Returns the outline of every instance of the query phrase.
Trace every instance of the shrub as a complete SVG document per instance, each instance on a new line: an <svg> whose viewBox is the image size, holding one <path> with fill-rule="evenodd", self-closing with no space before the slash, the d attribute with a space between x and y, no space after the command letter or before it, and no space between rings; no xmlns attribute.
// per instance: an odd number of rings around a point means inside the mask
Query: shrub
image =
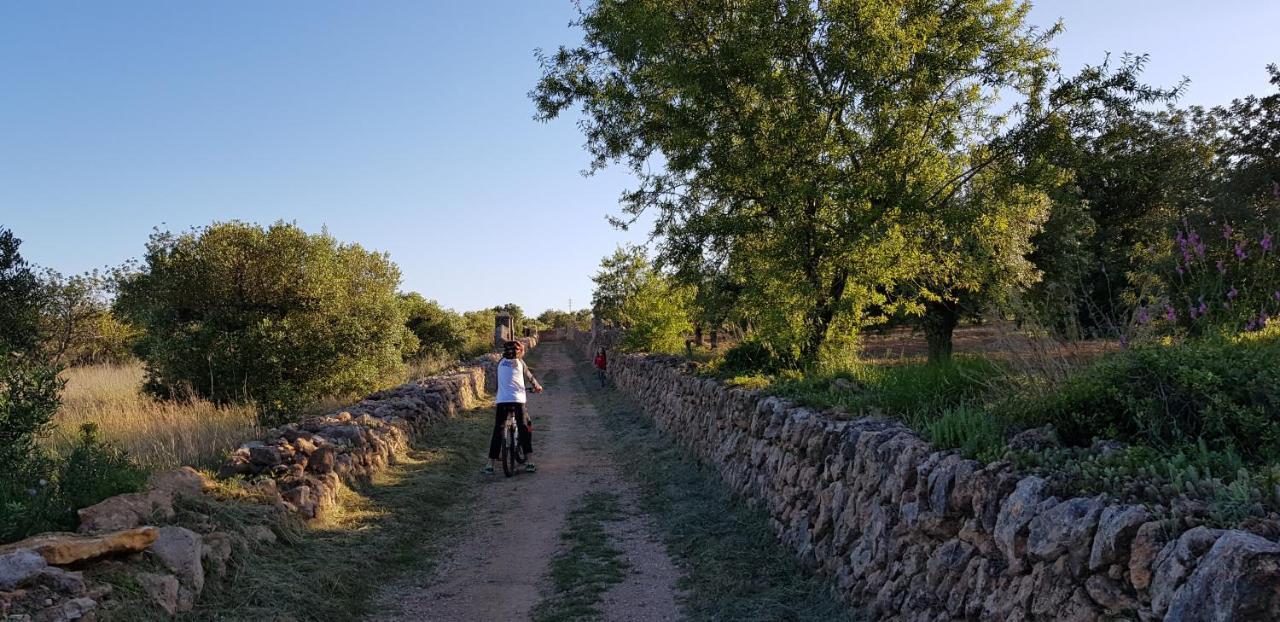
<svg viewBox="0 0 1280 622"><path fill-rule="evenodd" d="M950 408L981 401L990 392L992 380L1005 373L1001 367L983 357L957 356L948 362L893 365L856 363L837 370L784 377L771 388L771 392L819 408L838 407L855 414L871 411L903 418L923 429L924 421Z"/></svg>
<svg viewBox="0 0 1280 622"><path fill-rule="evenodd" d="M637 291L626 299L622 306L623 312L630 322L621 345L625 350L670 353L683 351L685 337L693 331L688 308L692 295L692 291L676 284L666 277L656 272L649 272L644 275Z"/></svg>
<svg viewBox="0 0 1280 622"><path fill-rule="evenodd" d="M996 460L1003 454L1006 443L1005 428L1001 421L986 410L970 406L961 406L948 409L935 419L926 423L925 430L930 441L939 449L958 449L967 456L988 462Z"/></svg>
<svg viewBox="0 0 1280 622"><path fill-rule="evenodd" d="M1175 344L1145 345L1114 353L1077 373L1048 394L1029 396L1003 403L1000 410L1029 424L1054 423L1063 441L1084 446L1097 436L1146 444L1159 449L1173 449L1202 438L1212 450L1236 450L1252 461L1274 460L1280 453L1280 364L1280 326L1273 325L1264 331L1231 337L1214 337Z"/></svg>
<svg viewBox="0 0 1280 622"><path fill-rule="evenodd" d="M728 376L748 375L761 373L772 374L791 366L786 357L779 356L764 342L756 340L748 340L739 343L728 349L717 365L717 370L721 375Z"/></svg>
<svg viewBox="0 0 1280 622"><path fill-rule="evenodd" d="M419 344L414 357L421 359L446 358L455 358L462 352L468 341L467 328L462 316L455 312L442 307L435 301L426 299L418 293L401 295L401 303L406 319L406 326L417 337Z"/></svg>
<svg viewBox="0 0 1280 622"><path fill-rule="evenodd" d="M145 329L138 349L148 366L148 389L162 396L180 396L189 391L219 403L253 401L260 406L266 423L275 423L308 402L324 396L367 392L404 375L404 357L417 349L417 340L405 325L403 311L396 291L400 272L385 254L369 252L357 245L341 244L327 234L309 235L293 224L277 223L267 228L229 221L178 235L158 232L149 242L141 271L124 279L116 306L127 319Z"/></svg>

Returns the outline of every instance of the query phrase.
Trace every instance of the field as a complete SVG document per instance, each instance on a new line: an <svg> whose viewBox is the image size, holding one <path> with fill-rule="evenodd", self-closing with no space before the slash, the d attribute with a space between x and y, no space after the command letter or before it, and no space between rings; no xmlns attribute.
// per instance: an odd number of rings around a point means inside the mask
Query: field
<svg viewBox="0 0 1280 622"><path fill-rule="evenodd" d="M213 466L226 450L259 435L254 407L246 405L219 406L204 400L162 401L143 394L141 390L144 374L142 363L135 363L120 365L97 365L71 368L63 373L67 383L62 396L62 406L54 421L56 426L47 441L56 449L68 447L82 424L95 423L103 438L118 444L129 452L138 465L148 469L166 468L182 465Z"/></svg>

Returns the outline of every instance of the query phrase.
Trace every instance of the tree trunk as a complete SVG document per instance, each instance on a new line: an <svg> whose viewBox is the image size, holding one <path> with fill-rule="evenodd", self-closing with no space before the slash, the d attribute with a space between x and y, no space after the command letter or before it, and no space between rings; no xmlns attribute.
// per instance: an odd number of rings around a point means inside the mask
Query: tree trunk
<svg viewBox="0 0 1280 622"><path fill-rule="evenodd" d="M694 335L695 345L700 348L703 346L703 328L701 324L695 325Z"/></svg>
<svg viewBox="0 0 1280 622"><path fill-rule="evenodd" d="M713 351L718 349L719 342L719 331L715 328L710 329L710 347Z"/></svg>
<svg viewBox="0 0 1280 622"><path fill-rule="evenodd" d="M953 332L958 323L959 315L959 309L955 302L927 302L922 322L928 345L928 358L930 363L946 363L951 360L953 349Z"/></svg>

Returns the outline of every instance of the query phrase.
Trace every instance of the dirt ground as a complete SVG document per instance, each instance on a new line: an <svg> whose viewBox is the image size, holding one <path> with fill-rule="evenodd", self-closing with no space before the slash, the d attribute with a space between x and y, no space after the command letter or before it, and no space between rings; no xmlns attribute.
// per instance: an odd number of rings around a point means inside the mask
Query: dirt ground
<svg viewBox="0 0 1280 622"><path fill-rule="evenodd" d="M587 400L564 345L548 343L533 371L542 378L550 378L544 393L530 397L529 408L533 418L535 474L476 476L476 485L483 487L472 525L430 577L411 578L387 588L378 601L376 621L421 621L526 620L549 588L547 569L557 550L566 515L581 496L594 490L618 494L629 517L606 526L613 545L621 550L629 566L625 578L606 593L600 604L606 620L653 621L678 619L676 581L679 573L654 533L651 519L636 510L635 495L621 480L605 447L601 418Z"/></svg>

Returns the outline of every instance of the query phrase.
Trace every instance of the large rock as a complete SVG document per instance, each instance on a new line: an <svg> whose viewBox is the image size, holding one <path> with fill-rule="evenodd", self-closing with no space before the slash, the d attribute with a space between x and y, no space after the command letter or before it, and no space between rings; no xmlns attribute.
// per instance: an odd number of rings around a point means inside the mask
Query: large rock
<svg viewBox="0 0 1280 622"><path fill-rule="evenodd" d="M1137 506L1109 506L1103 510L1099 519L1097 532L1094 538L1089 561L1089 569L1097 570L1111 564L1127 560L1131 544L1139 528L1150 517L1144 508Z"/></svg>
<svg viewBox="0 0 1280 622"><path fill-rule="evenodd" d="M0 555L0 590L7 591L13 590L37 576L48 565L44 557L29 549L18 549Z"/></svg>
<svg viewBox="0 0 1280 622"><path fill-rule="evenodd" d="M173 518L174 510L172 505L173 493L166 490L152 490L147 492L118 495L77 512L80 520L79 532L91 533L129 529L145 524L155 519L168 520Z"/></svg>
<svg viewBox="0 0 1280 622"><path fill-rule="evenodd" d="M154 543L160 534L160 530L154 527L142 527L138 528L91 536L67 533L51 533L43 534L0 548L0 553L21 549L28 549L37 553L44 558L47 563L54 565L69 565L109 555L135 553L145 550Z"/></svg>
<svg viewBox="0 0 1280 622"><path fill-rule="evenodd" d="M1229 531L1222 535L1200 561L1194 572L1174 597L1165 620L1171 622L1196 620L1201 621L1228 622L1239 620L1280 620L1280 546L1256 535L1238 531Z"/></svg>
<svg viewBox="0 0 1280 622"><path fill-rule="evenodd" d="M190 611L204 586L204 573L202 564L203 542L199 535L185 528L176 526L161 527L159 536L149 550L161 563L178 577L180 585L177 611Z"/></svg>
<svg viewBox="0 0 1280 622"><path fill-rule="evenodd" d="M1008 496L1002 505L995 525L994 538L997 548L1001 551L1012 566L1020 567L1022 558L1026 553L1027 528L1041 508L1044 501L1042 495L1047 482L1039 477L1027 477L1018 482L1013 493Z"/></svg>
<svg viewBox="0 0 1280 622"><path fill-rule="evenodd" d="M140 573L134 577L143 590L154 603L171 616L178 613L179 585L178 578L172 575L149 573Z"/></svg>
<svg viewBox="0 0 1280 622"><path fill-rule="evenodd" d="M1168 530L1164 523L1159 521L1146 522L1138 528L1130 546L1130 555L1128 565L1131 585L1138 590L1145 590L1150 586L1155 559L1161 550L1169 540Z"/></svg>
<svg viewBox="0 0 1280 622"><path fill-rule="evenodd" d="M1051 561L1064 556L1082 563L1086 558L1102 508L1102 501L1094 498L1074 498L1058 504L1040 513L1029 525L1027 548L1028 554L1037 560Z"/></svg>
<svg viewBox="0 0 1280 622"><path fill-rule="evenodd" d="M1152 611L1162 617L1173 600L1178 590L1194 570L1200 559L1224 532L1200 526L1187 531L1176 540L1168 543L1157 556L1153 568L1153 574L1150 588Z"/></svg>
<svg viewBox="0 0 1280 622"><path fill-rule="evenodd" d="M176 497L197 497L201 496L210 483L200 472L190 467L185 466L180 468L153 473L148 479L148 489L167 492Z"/></svg>

